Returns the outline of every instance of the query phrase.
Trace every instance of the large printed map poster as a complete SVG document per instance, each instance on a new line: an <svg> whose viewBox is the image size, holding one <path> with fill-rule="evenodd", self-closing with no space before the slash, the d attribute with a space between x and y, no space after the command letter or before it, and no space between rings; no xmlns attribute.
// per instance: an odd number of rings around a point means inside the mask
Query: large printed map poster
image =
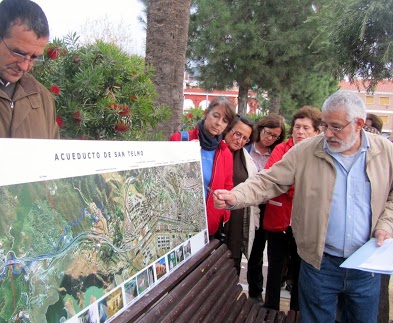
<svg viewBox="0 0 393 323"><path fill-rule="evenodd" d="M207 243L206 221L201 172L199 143L190 142L105 142L0 139L0 147L2 164L0 170L0 322L103 322L110 321L173 271Z"/></svg>

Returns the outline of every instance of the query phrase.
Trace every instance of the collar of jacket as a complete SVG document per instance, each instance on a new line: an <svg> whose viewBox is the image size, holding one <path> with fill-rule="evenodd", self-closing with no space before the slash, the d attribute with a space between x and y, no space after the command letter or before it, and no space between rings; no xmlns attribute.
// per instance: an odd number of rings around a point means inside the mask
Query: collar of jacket
<svg viewBox="0 0 393 323"><path fill-rule="evenodd" d="M17 82L13 100L14 101L16 101L24 97L29 96L33 94L40 93L41 91L38 87L38 82L33 76L28 73L27 73Z"/></svg>
<svg viewBox="0 0 393 323"><path fill-rule="evenodd" d="M12 101L16 101L27 96L29 96L33 94L40 93L41 91L38 86L38 82L33 76L28 73L22 76L22 77L16 84L15 92ZM8 97L1 89L0 91L0 97L7 99L8 99Z"/></svg>

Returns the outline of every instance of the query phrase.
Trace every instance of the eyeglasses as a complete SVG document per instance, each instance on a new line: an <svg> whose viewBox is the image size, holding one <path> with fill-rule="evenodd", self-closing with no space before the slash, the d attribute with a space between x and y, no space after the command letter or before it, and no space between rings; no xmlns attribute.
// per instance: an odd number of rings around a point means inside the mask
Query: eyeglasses
<svg viewBox="0 0 393 323"><path fill-rule="evenodd" d="M269 139L274 139L274 141L276 141L280 139L280 136L278 136L272 133L268 130L267 131L264 127L262 130L262 131L266 136Z"/></svg>
<svg viewBox="0 0 393 323"><path fill-rule="evenodd" d="M239 132L232 129L231 130L231 131L233 135L234 138L239 140L240 139L246 143L250 142L250 139L248 137L244 136Z"/></svg>
<svg viewBox="0 0 393 323"><path fill-rule="evenodd" d="M324 132L328 129L333 133L338 133L340 132L346 127L354 121L358 119L356 118L354 118L354 119L350 121L345 125L341 127L337 127L331 126L330 127L326 124L325 123L321 123L319 126L320 131Z"/></svg>
<svg viewBox="0 0 393 323"><path fill-rule="evenodd" d="M25 54L23 54L9 48L7 44L5 42L3 38L2 39L2 40L4 44L12 56L16 58L18 63L21 63L27 60L30 63L38 65L42 64L45 60L43 55L41 55L37 56L33 55L29 57Z"/></svg>

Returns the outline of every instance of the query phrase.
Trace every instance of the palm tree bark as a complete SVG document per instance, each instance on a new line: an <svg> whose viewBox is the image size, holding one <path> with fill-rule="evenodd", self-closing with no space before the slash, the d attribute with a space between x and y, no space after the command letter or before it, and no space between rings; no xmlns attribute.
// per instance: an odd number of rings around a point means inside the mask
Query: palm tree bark
<svg viewBox="0 0 393 323"><path fill-rule="evenodd" d="M188 37L188 32L190 12L190 0L149 0L147 11L146 59L146 63L154 68L154 77L153 81L158 95L156 99L156 106L165 105L171 109L172 113L170 120L162 123L159 128L163 133L166 140L172 133L179 130L180 126L183 107L183 83L185 64L185 56Z"/></svg>

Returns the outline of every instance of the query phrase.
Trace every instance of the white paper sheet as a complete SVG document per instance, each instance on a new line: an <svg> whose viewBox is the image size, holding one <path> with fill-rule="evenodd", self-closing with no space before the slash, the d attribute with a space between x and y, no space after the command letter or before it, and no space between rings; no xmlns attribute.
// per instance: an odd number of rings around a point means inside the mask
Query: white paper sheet
<svg viewBox="0 0 393 323"><path fill-rule="evenodd" d="M393 239L387 239L383 242L382 246L378 247L376 243L377 239L372 238L364 245L359 249L343 263L340 267L346 268L357 269L365 271L380 273L385 274L393 274Z"/></svg>

